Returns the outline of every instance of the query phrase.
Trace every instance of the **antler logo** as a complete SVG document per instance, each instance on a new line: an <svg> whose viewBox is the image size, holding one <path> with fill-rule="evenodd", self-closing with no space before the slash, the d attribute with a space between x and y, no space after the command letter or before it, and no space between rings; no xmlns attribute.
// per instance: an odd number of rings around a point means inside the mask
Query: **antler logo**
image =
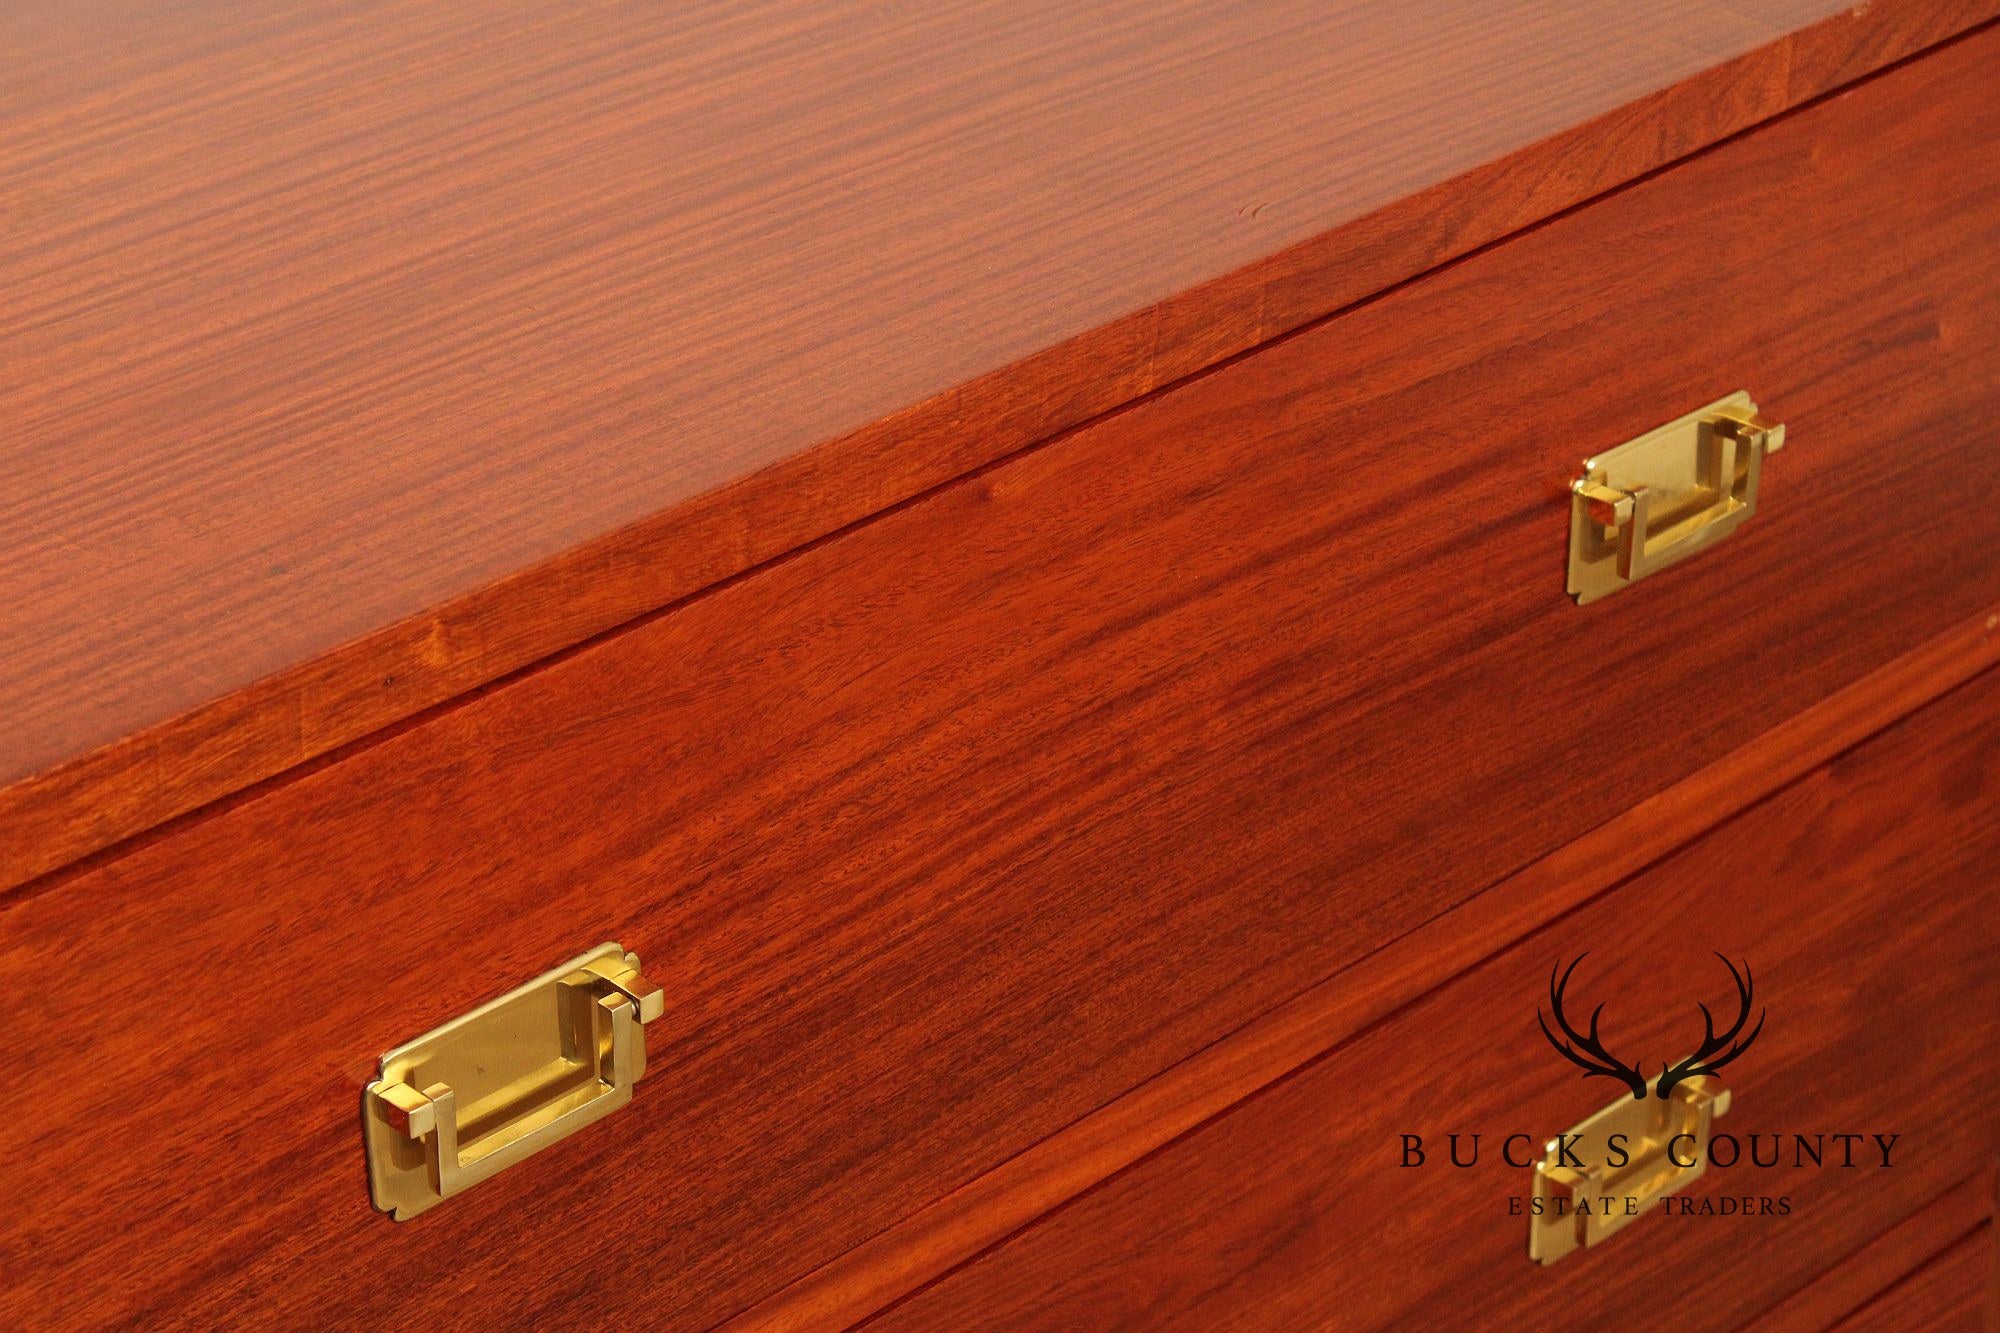
<svg viewBox="0 0 2000 1333"><path fill-rule="evenodd" d="M1566 1040L1559 1039L1538 1007L1538 1021L1547 1040L1565 1058L1585 1070L1584 1077L1613 1077L1623 1082L1636 1101L1645 1099L1647 1083L1638 1065L1627 1065L1605 1049L1598 1031L1604 1004L1592 1010L1587 1034L1577 1031L1564 1014L1564 997L1570 978L1587 952L1563 968L1559 962L1551 971L1549 997L1556 1024ZM1746 1035L1741 1035L1752 1005L1753 987L1747 960L1741 971L1724 956L1716 953L1728 969L1736 987L1740 1012L1729 1028L1718 1035L1712 1013L1705 1004L1698 1004L1704 1020L1705 1036L1696 1052L1678 1064L1664 1065L1656 1083L1656 1096L1664 1101L1676 1085L1689 1078L1714 1073L1747 1050L1761 1032L1767 1011L1760 1011L1756 1026Z"/></svg>

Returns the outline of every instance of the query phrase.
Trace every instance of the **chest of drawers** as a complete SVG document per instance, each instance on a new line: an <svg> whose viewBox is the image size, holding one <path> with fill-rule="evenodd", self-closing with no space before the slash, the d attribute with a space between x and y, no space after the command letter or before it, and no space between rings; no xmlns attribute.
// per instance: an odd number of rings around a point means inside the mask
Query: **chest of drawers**
<svg viewBox="0 0 2000 1333"><path fill-rule="evenodd" d="M6 996L0 1315L19 1326L551 1325L585 1316L659 1327L1304 1326L1615 1318L1644 1328L1686 1322L1662 1291L1699 1289L1698 1325L1978 1316L1990 1260L2000 931L2000 434L2000 38L1982 5L1404 6L965 6L214 4L28 6L6 17L0 535L0 995ZM1543 1161L1543 1141L1614 1109L1640 1126L1619 1169ZM1635 1216L1536 1225L1536 1203L1596 1190Z"/></svg>

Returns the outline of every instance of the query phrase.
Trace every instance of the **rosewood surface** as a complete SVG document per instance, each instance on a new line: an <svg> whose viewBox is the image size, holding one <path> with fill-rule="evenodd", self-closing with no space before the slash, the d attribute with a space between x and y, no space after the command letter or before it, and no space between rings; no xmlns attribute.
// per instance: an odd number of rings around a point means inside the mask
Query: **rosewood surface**
<svg viewBox="0 0 2000 1333"><path fill-rule="evenodd" d="M1966 1239L1981 1235L1990 1238L1995 1202L1995 1172L1982 1169L1860 1248L1768 1310L1749 1326L1763 1333L1786 1333L1787 1329L1830 1328L1885 1295ZM2000 1315L2000 1290L1996 1290L1996 1313Z"/></svg>
<svg viewBox="0 0 2000 1333"><path fill-rule="evenodd" d="M1995 1229L1990 1222L1861 1308L1839 1326L1848 1333L1901 1333L1914 1328L1931 1333L1990 1333L2000 1315L2000 1281L1996 1280Z"/></svg>
<svg viewBox="0 0 2000 1333"><path fill-rule="evenodd" d="M410 1316L427 1307L548 1315L591 1297L610 1262L664 1321L724 1318L1223 1035L1289 995L2000 598L1989 510L1970 504L1891 509L1881 499L1938 478L1994 489L1991 248L2000 213L1987 94L1992 36L1939 53L1192 384L840 536L345 757L0 903L0 992L26 997L4 1053L9 1066L121 1071L116 1099L78 1081L0 1087L0 1144L24 1194L77 1201L6 1235L7 1309L204 1322L262 1300L274 1315ZM353 1122L356 1091L379 1051L596 939L637 946L676 995L649 1079L616 1133L579 1137L405 1228L368 1215ZM1563 480L1579 456L1741 383L1794 429L1757 520L1720 552L1584 612L1561 595ZM1660 696L1701 695L1708 729L1610 744L1590 719L1638 717ZM79 955L117 979L87 997L46 984L52 960ZM608 1256L607 1208L648 1238ZM1765 297L1704 320L1722 293Z"/></svg>
<svg viewBox="0 0 2000 1333"><path fill-rule="evenodd" d="M734 1330L855 1325L1009 1237L1431 992L1460 973L1607 890L2000 662L2000 615L1982 615L1762 733L1756 739L1311 987L1161 1074L938 1199L730 1321ZM1785 1304L1798 1306L1802 1323L1831 1323L1910 1271L1992 1211L1990 1182L1981 1175L1840 1264L1839 1282L1822 1273Z"/></svg>
<svg viewBox="0 0 2000 1333"><path fill-rule="evenodd" d="M2000 1013L2000 801L2000 672L1992 672L1713 831L1625 885L1543 929L884 1314L886 1329L1140 1327L1445 1327L1475 1309L1481 1326L1522 1325L1557 1309L1581 1325L1624 1320L1651 1327L1656 1303L1698 1272L1705 1325L1723 1311L1750 1314L1810 1281L1888 1226L1929 1207L2000 1146L2000 1110L1985 1093L2000 1075L1992 1016ZM1814 1167L1789 1149L1773 1169L1713 1167L1686 1197L1784 1197L1785 1215L1649 1217L1607 1244L1544 1270L1526 1259L1526 1220L1507 1211L1530 1177L1495 1156L1505 1134L1526 1132L1537 1146L1623 1094L1613 1080L1587 1080L1546 1047L1535 1020L1552 965L1589 949L1584 979L1615 1051L1672 1056L1701 1038L1700 999L1726 1022L1737 1010L1713 950L1752 961L1762 1034L1724 1074L1735 1104L1717 1127L1733 1135L1898 1134L1890 1166ZM1983 1300L1984 1229L1976 1260L1955 1248L1882 1296L1897 1312L1866 1327L1952 1327ZM1483 1132L1478 1165L1452 1168L1445 1134ZM1424 1167L1402 1167L1401 1133L1420 1133L1430 1150Z"/></svg>
<svg viewBox="0 0 2000 1333"><path fill-rule="evenodd" d="M1221 8L1184 1L671 5L230 0L163 6L127 0L27 0L0 11L0 716L0 887L27 879L616 625L1651 169L1990 16L1984 0L1705 0L1639 9L1605 0L1461 6L1284 0Z"/></svg>

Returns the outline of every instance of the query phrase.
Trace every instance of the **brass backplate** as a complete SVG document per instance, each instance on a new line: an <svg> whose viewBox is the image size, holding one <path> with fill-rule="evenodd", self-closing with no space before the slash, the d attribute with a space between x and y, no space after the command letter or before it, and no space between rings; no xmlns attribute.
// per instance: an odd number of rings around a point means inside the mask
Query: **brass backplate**
<svg viewBox="0 0 2000 1333"><path fill-rule="evenodd" d="M1547 1145L1544 1158L1534 1166L1529 1243L1530 1257L1545 1266L1577 1250L1602 1242L1705 1173L1713 1121L1728 1111L1731 1093L1713 1076L1696 1076L1672 1088L1667 1098L1624 1096Z"/></svg>
<svg viewBox="0 0 2000 1333"><path fill-rule="evenodd" d="M1785 428L1762 417L1747 393L1738 391L1584 461L1582 473L1572 484L1568 591L1581 604L1601 598L1719 542L1755 514L1763 459L1784 447Z"/></svg>
<svg viewBox="0 0 2000 1333"><path fill-rule="evenodd" d="M638 957L608 942L383 1055L379 1075L363 1092L363 1133L374 1206L403 1221L629 1103L646 1066L643 1025L661 1012L661 994L638 973Z"/></svg>

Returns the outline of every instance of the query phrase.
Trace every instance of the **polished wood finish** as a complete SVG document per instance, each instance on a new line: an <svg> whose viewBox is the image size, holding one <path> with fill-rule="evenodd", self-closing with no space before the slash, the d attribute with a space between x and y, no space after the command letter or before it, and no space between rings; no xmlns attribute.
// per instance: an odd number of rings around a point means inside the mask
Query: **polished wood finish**
<svg viewBox="0 0 2000 1333"><path fill-rule="evenodd" d="M1435 989L1550 920L1560 918L1725 820L1753 806L2000 661L2000 617L1981 616L1788 719L1712 765L1639 804L1407 935L1329 977L1103 1108L1079 1120L788 1286L730 1323L739 1330L845 1326L859 1322L993 1246ZM1986 1181L1968 1182L1946 1209L1925 1208L1914 1234L1845 1274L1850 1310L1992 1211ZM1810 1309L1840 1302L1842 1286L1812 1286ZM1940 1223L1957 1229L1913 1255ZM1884 1272L1901 1257L1903 1269Z"/></svg>
<svg viewBox="0 0 2000 1333"><path fill-rule="evenodd" d="M687 6L222 0L176 6L29 0L0 12L0 292L0 606L0 888L42 873L615 626L1644 173L1991 16L1988 0L1696 0L1641 12L1607 0L1489 5L1467 22L1453 5L1274 0L1229 8L1153 1Z"/></svg>
<svg viewBox="0 0 2000 1333"><path fill-rule="evenodd" d="M1774 1303L1886 1226L1930 1205L2000 1145L2000 1110L1989 1094L2000 1074L1991 1016L2000 1012L1994 891L2000 874L2000 671L1991 673L1722 825L1683 850L1332 1049L1327 1055L883 1314L883 1329L1141 1327L1446 1327L1473 1310L1484 1327L1522 1326L1556 1311L1579 1327L1631 1320L1697 1285L1706 1311L1748 1313ZM1728 982L1709 950L1751 960L1767 1026L1749 1053L1724 1073L1736 1101L1719 1127L1733 1134L1900 1133L1892 1168L1816 1169L1788 1155L1768 1169L1714 1167L1687 1195L1788 1197L1786 1216L1645 1218L1605 1247L1543 1269L1526 1258L1527 1221L1506 1211L1529 1177L1492 1153L1506 1133L1527 1132L1537 1146L1623 1094L1610 1080L1587 1082L1546 1047L1535 1023L1552 962L1591 950L1590 994L1610 1001L1605 1028L1620 1049L1665 1053L1688 1046L1702 1031L1695 998L1728 1016ZM1468 1170L1449 1165L1445 1133L1483 1131L1487 1152ZM1401 1133L1421 1133L1432 1152L1425 1168L1400 1166ZM1922 1286L1926 1304L1964 1295L1955 1259L1948 1280Z"/></svg>
<svg viewBox="0 0 2000 1333"><path fill-rule="evenodd" d="M1854 1313L1838 1326L1847 1333L1904 1333L1915 1328L1930 1333L1989 1333L2000 1320L2000 1311L1994 1300L1995 1228L1989 1223Z"/></svg>
<svg viewBox="0 0 2000 1333"><path fill-rule="evenodd" d="M1983 1170L1928 1203L1822 1273L1785 1300L1765 1311L1749 1326L1761 1333L1786 1333L1790 1330L1831 1328L1917 1273L1926 1264L1991 1224L1994 1213L1994 1173Z"/></svg>
<svg viewBox="0 0 2000 1333"><path fill-rule="evenodd" d="M2000 599L1988 506L1885 504L1947 476L1973 494L2000 486L1989 353L2000 314L1987 255L2000 226L1985 77L1997 40L1988 34L1938 53L1184 387L957 484L340 758L5 900L0 993L25 997L7 1064L120 1072L117 1098L84 1081L0 1087L0 1144L22 1195L94 1202L33 1216L5 1241L36 1256L0 1309L211 1321L260 1301L384 1318L487 1308L551 1318L597 1292L607 1259L662 1323L730 1316L1351 963ZM656 1029L654 1070L616 1133L575 1138L405 1228L367 1214L353 1108L378 1051L605 937L637 947L677 999ZM1578 457L1741 383L1794 428L1757 520L1717 553L1584 611L1561 594L1563 483ZM1707 729L1606 739L1591 723L1699 694ZM48 985L49 960L83 950L117 982L87 997Z"/></svg>

